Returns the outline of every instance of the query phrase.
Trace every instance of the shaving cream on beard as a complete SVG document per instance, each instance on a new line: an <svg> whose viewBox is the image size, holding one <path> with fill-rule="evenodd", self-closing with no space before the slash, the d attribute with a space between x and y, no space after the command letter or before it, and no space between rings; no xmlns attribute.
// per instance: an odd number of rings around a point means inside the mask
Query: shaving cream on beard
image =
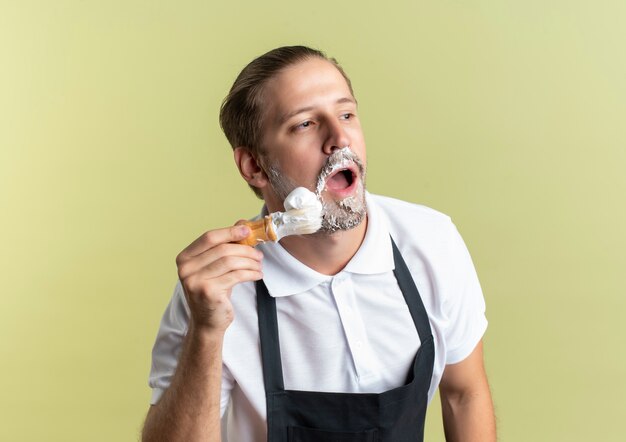
<svg viewBox="0 0 626 442"><path fill-rule="evenodd" d="M345 146L330 155L318 175L315 194L322 204L322 224L319 231L329 233L353 228L360 224L366 215L366 207L364 195L366 171L362 161L349 147ZM360 178L354 195L338 201L332 200L325 200L321 193L325 190L327 178L339 169L346 168L351 164L355 164L359 170ZM273 190L280 199L285 200L291 191L298 186L293 181L283 173L279 166L269 164L266 168L268 179Z"/></svg>
<svg viewBox="0 0 626 442"><path fill-rule="evenodd" d="M342 230L347 230L358 226L363 220L366 214L366 205L364 195L365 174L366 174L364 166L359 157L351 150L348 145L331 154L327 160L318 177L316 192L323 204L322 221L321 231L330 233ZM326 188L327 179L337 171L348 168L351 164L356 165L359 170L360 178L357 183L357 187L354 195L338 201L323 199L321 195Z"/></svg>

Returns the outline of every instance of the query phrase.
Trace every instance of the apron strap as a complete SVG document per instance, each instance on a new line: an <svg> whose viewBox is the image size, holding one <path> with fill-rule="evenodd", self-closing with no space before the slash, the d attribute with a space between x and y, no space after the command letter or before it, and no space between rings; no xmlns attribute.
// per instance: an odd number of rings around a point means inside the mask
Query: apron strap
<svg viewBox="0 0 626 442"><path fill-rule="evenodd" d="M417 330L421 342L425 342L428 338L432 336L432 333L426 310L418 290L405 262L392 237L391 239L395 264L394 273L396 279L407 304Z"/></svg>
<svg viewBox="0 0 626 442"><path fill-rule="evenodd" d="M260 347L262 359L262 364L265 389L266 393L284 390L283 376L280 349L275 298L270 295L266 286L262 280L258 280L256 284L258 318L260 339Z"/></svg>

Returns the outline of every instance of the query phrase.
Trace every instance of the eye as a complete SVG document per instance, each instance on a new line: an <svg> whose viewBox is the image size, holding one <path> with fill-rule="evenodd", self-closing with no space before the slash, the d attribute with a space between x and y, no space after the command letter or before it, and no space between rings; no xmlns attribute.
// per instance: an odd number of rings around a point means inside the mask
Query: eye
<svg viewBox="0 0 626 442"><path fill-rule="evenodd" d="M345 113L340 116L340 119L344 120L348 120L352 118L355 115L351 113Z"/></svg>
<svg viewBox="0 0 626 442"><path fill-rule="evenodd" d="M309 120L307 120L293 127L293 131L294 129L295 131L304 129L308 128L313 125L313 121Z"/></svg>

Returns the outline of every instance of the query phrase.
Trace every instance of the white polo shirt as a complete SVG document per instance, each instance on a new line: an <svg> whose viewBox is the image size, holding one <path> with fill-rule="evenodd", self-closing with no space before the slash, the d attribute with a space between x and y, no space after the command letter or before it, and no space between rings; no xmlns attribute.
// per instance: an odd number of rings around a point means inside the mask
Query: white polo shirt
<svg viewBox="0 0 626 442"><path fill-rule="evenodd" d="M471 353L482 337L487 326L483 295L469 254L458 232L449 217L426 207L367 193L368 226L364 242L346 267L335 276L323 275L302 264L277 243L269 243L258 246L264 254L263 264L264 282L276 302L285 389L334 392L378 393L403 385L420 342L407 306L393 274L394 265L390 234L394 239L412 275L428 314L435 344L435 362L429 395L432 399L446 365L460 362ZM266 441L266 404L259 346L258 322L254 283L243 283L234 287L231 298L236 317L225 333L223 353L223 374L221 398L223 425L231 440L239 442ZM152 404L156 403L171 381L187 330L189 311L179 282L163 317L154 348L149 384L153 389Z"/></svg>

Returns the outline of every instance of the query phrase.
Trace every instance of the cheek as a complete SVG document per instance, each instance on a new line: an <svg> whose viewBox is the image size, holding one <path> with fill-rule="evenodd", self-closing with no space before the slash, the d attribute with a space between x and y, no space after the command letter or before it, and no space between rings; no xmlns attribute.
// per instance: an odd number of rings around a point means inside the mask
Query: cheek
<svg viewBox="0 0 626 442"><path fill-rule="evenodd" d="M322 165L325 160L323 152L321 148L308 145L294 145L290 152L284 157L284 160L289 162L289 164L305 173L309 170Z"/></svg>
<svg viewBox="0 0 626 442"><path fill-rule="evenodd" d="M283 158L281 162L282 167L281 170L295 181L304 184L309 184L317 179L317 177L323 165L323 163L310 153L309 155L293 155Z"/></svg>

